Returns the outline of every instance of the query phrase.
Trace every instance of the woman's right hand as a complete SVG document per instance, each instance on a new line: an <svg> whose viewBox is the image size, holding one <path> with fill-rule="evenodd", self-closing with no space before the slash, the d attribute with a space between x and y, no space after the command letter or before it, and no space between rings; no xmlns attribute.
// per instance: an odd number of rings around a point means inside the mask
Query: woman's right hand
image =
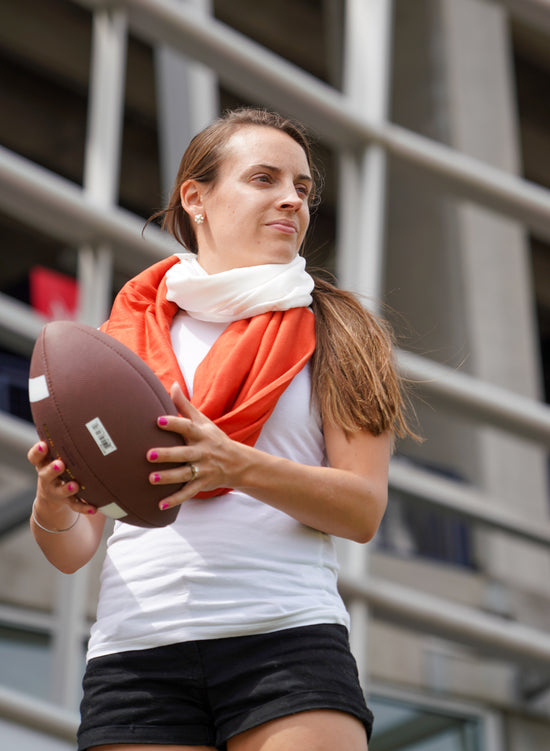
<svg viewBox="0 0 550 751"><path fill-rule="evenodd" d="M43 440L32 446L27 455L28 460L36 469L38 478L37 485L36 506L43 511L44 518L56 517L67 513L69 509L79 513L96 514L97 508L79 499L77 495L80 488L75 480L64 481L61 477L66 468L62 460L58 459L52 459L49 453L48 446Z"/></svg>
<svg viewBox="0 0 550 751"><path fill-rule="evenodd" d="M64 481L61 477L65 470L65 465L61 459L52 459L46 443L42 441L32 446L27 455L29 462L35 467L38 477L36 498L34 502L31 518L31 529L36 540L46 557L56 568L67 574L74 573L91 559L100 544L106 517L97 513L97 508L80 499L78 495L80 488L75 480ZM87 516L88 524L80 515Z"/></svg>

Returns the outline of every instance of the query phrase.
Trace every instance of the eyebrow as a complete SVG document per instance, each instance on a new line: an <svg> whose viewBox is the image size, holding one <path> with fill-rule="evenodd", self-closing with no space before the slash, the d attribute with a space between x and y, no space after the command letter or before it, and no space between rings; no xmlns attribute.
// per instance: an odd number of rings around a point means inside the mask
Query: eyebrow
<svg viewBox="0 0 550 751"><path fill-rule="evenodd" d="M283 171L281 169L275 166L267 164L257 164L251 166L251 169L256 169L258 168L273 172L274 173L279 174ZM313 184L313 179L310 175L306 174L301 174L296 177L297 180L306 181Z"/></svg>

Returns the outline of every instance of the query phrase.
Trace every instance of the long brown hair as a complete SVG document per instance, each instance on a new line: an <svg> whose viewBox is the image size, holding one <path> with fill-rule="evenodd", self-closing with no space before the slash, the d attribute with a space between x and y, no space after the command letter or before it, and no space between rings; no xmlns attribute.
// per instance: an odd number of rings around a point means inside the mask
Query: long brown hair
<svg viewBox="0 0 550 751"><path fill-rule="evenodd" d="M312 388L320 407L322 418L338 425L348 433L364 428L375 435L388 431L394 436L415 436L406 419L402 384L393 357L392 336L387 324L364 308L352 293L343 291L326 281L314 276L313 307L315 317L316 347L312 360ZM225 146L235 130L248 126L264 126L283 131L299 144L304 151L314 182L309 201L312 206L319 198L319 173L313 161L308 138L302 126L275 113L260 109L242 108L230 112L215 121L192 139L180 163L175 185L166 208L153 214L148 221L161 220L161 226L189 251L197 253L198 249L194 227L180 200L180 188L185 181L191 179L210 185L215 182L225 155Z"/></svg>
<svg viewBox="0 0 550 751"><path fill-rule="evenodd" d="M315 316L316 347L312 359L312 389L319 402L322 418L339 426L348 434L362 428L376 435L389 431L393 438L409 436L419 441L419 437L411 428L406 414L411 407L403 379L399 375L394 356L393 335L388 323L365 308L354 294L340 289L318 276L314 276L313 309Z"/></svg>

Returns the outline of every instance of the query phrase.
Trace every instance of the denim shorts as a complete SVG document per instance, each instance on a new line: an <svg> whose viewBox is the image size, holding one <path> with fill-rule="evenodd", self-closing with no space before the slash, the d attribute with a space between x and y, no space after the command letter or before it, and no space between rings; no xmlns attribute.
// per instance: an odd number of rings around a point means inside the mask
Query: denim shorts
<svg viewBox="0 0 550 751"><path fill-rule="evenodd" d="M81 706L81 725L78 732L78 751L102 744L124 744L209 745L225 751L227 739L263 723L302 711L325 709L337 710L353 715L363 723L370 739L373 717L367 706L359 682L356 664L350 651L347 629L340 625L329 624L300 627L263 634L187 642L143 650L126 651L89 660L83 682L84 696Z"/></svg>

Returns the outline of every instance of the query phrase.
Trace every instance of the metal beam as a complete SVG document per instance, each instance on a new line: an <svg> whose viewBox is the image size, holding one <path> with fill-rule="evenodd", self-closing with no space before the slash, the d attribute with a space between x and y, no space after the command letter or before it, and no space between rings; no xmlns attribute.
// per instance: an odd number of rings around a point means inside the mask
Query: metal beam
<svg viewBox="0 0 550 751"><path fill-rule="evenodd" d="M513 17L537 30L550 34L550 0L487 0L490 2L504 7Z"/></svg>
<svg viewBox="0 0 550 751"><path fill-rule="evenodd" d="M107 208L118 203L120 163L125 97L125 84L127 37L127 24L124 12L105 8L94 13L92 27L92 37L88 99L88 111L84 166L83 189L94 203ZM87 244L80 247L78 253L78 319L88 324L98 326L105 320L111 305L113 259L110 247L106 245L92 246Z"/></svg>
<svg viewBox="0 0 550 751"><path fill-rule="evenodd" d="M157 97L160 165L163 194L167 203L176 179L179 163L187 145L197 133L212 122L219 113L219 90L217 78L209 68L192 60L167 46L158 44L155 50L155 66ZM213 0L177 0L181 3L185 2L207 18L212 18L213 10Z"/></svg>
<svg viewBox="0 0 550 751"><path fill-rule="evenodd" d="M79 721L77 713L64 710L55 705L16 691L0 686L0 714L4 719L70 742L75 742Z"/></svg>
<svg viewBox="0 0 550 751"><path fill-rule="evenodd" d="M28 523L31 510L36 491L36 483L34 483L23 490L17 492L6 498L3 498L0 504L0 539L13 531L19 527L24 523Z"/></svg>
<svg viewBox="0 0 550 751"><path fill-rule="evenodd" d="M15 417L4 412L0 412L0 446L7 446L17 450L25 455L29 449L37 439L37 434L34 426L22 419Z"/></svg>
<svg viewBox="0 0 550 751"><path fill-rule="evenodd" d="M377 143L394 156L414 165L418 171L444 182L446 188L468 201L475 202L524 222L538 235L550 240L550 191L464 154L393 124L376 122L365 118L345 95L217 20L204 18L192 8L173 0L113 0L110 4L126 8L130 24L137 33L154 44L163 42L211 67L228 87L253 100L288 113L312 127L320 137L340 149L364 148L370 142ZM105 0L76 0L88 8L102 7Z"/></svg>
<svg viewBox="0 0 550 751"><path fill-rule="evenodd" d="M9 214L53 237L63 239L75 245L94 244L107 239L112 245L119 268L132 274L141 268L182 248L154 226L148 228L144 239L142 233L144 221L135 215L119 207L104 207L93 202L79 186L0 146L0 207Z"/></svg>
<svg viewBox="0 0 550 751"><path fill-rule="evenodd" d="M442 365L415 354L401 350L397 354L400 373L412 382L413 392L429 399L430 406L452 412L459 417L478 422L484 422L550 448L550 407L540 402Z"/></svg>
<svg viewBox="0 0 550 751"><path fill-rule="evenodd" d="M6 347L23 355L31 355L33 344L39 334L41 328L46 323L46 319L26 304L8 295L0 293L0 340Z"/></svg>
<svg viewBox="0 0 550 751"><path fill-rule="evenodd" d="M390 462L389 481L390 487L415 500L416 504L425 505L487 527L495 529L544 547L550 550L550 524L546 521L533 519L528 516L521 517L503 507L498 500L467 485L445 478L434 473L417 467L404 460L394 459Z"/></svg>
<svg viewBox="0 0 550 751"><path fill-rule="evenodd" d="M368 603L374 617L401 626L407 630L415 630L425 635L435 635L482 651L484 656L493 657L524 665L536 666L545 670L550 669L550 637L547 633L517 622L484 613L478 610L385 580L373 579L367 582L342 576L340 583L342 593L345 597L364 598Z"/></svg>
<svg viewBox="0 0 550 751"><path fill-rule="evenodd" d="M360 153L342 149L339 154L338 217L337 221L338 241L337 272L343 286L363 295L372 308L383 295L383 273L387 164L387 155L384 149L376 143L365 143ZM342 86L350 104L361 114L383 123L387 118L390 83L393 6L391 0L347 0L343 14L344 20ZM368 653L369 609L364 600L353 600L349 604L350 624L350 645L356 660L362 681L368 683ZM348 550L344 557L343 570L351 576L367 575L370 568L370 547L359 546L347 541ZM357 253L357 248L363 248L363 253Z"/></svg>

